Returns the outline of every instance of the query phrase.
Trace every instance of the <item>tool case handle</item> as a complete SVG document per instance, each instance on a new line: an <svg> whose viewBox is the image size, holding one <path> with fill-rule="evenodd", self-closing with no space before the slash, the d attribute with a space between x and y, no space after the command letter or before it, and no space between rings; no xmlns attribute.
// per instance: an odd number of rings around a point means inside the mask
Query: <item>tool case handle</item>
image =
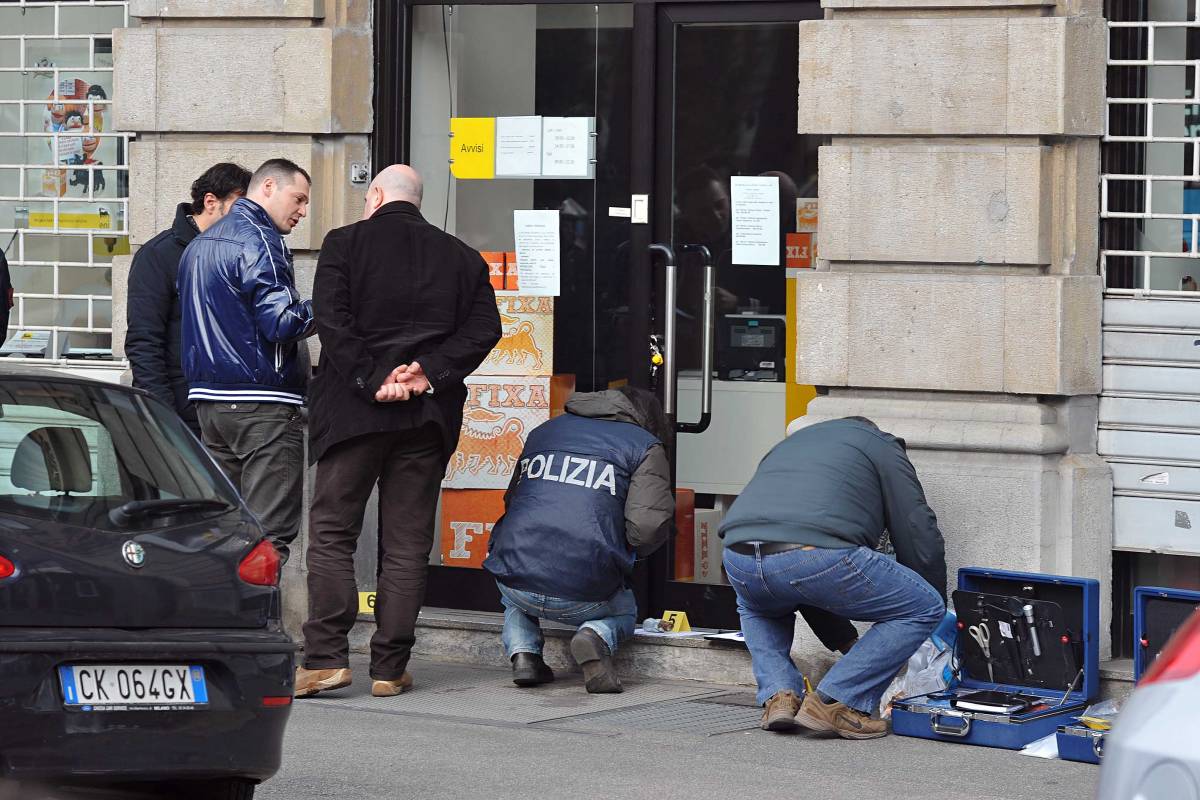
<svg viewBox="0 0 1200 800"><path fill-rule="evenodd" d="M965 715L952 714L945 715L935 711L930 713L930 727L935 734L959 738L964 738L969 735L972 719ZM961 725L948 725L942 721L947 718L960 720Z"/></svg>

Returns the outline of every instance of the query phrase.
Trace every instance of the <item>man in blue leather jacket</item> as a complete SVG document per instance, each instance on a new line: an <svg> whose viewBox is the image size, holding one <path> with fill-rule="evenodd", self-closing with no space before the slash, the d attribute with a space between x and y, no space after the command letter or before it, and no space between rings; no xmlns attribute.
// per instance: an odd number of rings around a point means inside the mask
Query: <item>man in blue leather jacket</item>
<svg viewBox="0 0 1200 800"><path fill-rule="evenodd" d="M188 397L196 406L204 443L234 483L285 561L300 526L303 470L303 411L309 368L303 339L315 331L310 300L302 300L295 287L292 255L282 240L307 214L311 182L304 169L285 159L270 159L253 173L246 196L236 201L229 214L189 243L180 262L178 284L181 305L182 365L189 388Z"/></svg>

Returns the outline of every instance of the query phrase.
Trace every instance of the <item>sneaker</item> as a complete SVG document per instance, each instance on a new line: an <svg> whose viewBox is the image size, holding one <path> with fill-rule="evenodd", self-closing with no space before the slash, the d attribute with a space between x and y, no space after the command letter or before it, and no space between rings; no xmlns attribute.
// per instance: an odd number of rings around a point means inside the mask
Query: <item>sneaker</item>
<svg viewBox="0 0 1200 800"><path fill-rule="evenodd" d="M838 701L827 703L822 702L815 691L805 697L795 718L796 722L813 731L835 733L842 738L851 739L869 739L882 737L888 734L886 721L872 719L870 715L851 708Z"/></svg>
<svg viewBox="0 0 1200 800"><path fill-rule="evenodd" d="M541 654L526 652L520 652L513 655L512 659L513 681L517 686L526 687L552 682L555 677L550 667L545 663Z"/></svg>
<svg viewBox="0 0 1200 800"><path fill-rule="evenodd" d="M779 732L792 730L797 726L796 715L801 706L801 699L792 690L783 690L773 695L764 705L764 710L759 726L764 730Z"/></svg>
<svg viewBox="0 0 1200 800"><path fill-rule="evenodd" d="M395 696L406 692L412 689L413 685L413 679L410 673L404 672L400 678L395 680L385 680L377 679L373 680L371 694L376 697L386 697Z"/></svg>
<svg viewBox="0 0 1200 800"><path fill-rule="evenodd" d="M623 689L612 660L610 649L604 640L592 629L584 627L579 629L570 641L570 652L583 671L586 691L590 693L621 693Z"/></svg>
<svg viewBox="0 0 1200 800"><path fill-rule="evenodd" d="M294 697L299 698L311 696L323 691L327 691L342 688L350 685L352 681L350 668L310 669L298 667L295 674L294 689Z"/></svg>

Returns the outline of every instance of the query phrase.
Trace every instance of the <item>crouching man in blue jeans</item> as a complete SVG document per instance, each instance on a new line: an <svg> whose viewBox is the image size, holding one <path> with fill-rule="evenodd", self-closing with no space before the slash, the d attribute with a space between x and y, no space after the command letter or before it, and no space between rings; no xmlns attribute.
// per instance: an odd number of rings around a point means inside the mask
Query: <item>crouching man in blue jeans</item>
<svg viewBox="0 0 1200 800"><path fill-rule="evenodd" d="M675 510L665 446L671 427L654 395L643 389L627 388L574 395L567 401L565 413L531 431L505 496L506 513L494 526L484 567L496 578L505 610L503 644L513 667L513 682L521 687L550 682L555 677L542 658L543 635L538 622L543 618L580 627L569 645L573 657L582 668L588 693L613 693L623 691L611 658L621 643L633 634L637 610L633 592L626 585L636 557L649 555L666 540Z"/></svg>
<svg viewBox="0 0 1200 800"><path fill-rule="evenodd" d="M798 725L850 739L878 738L887 734L886 723L871 716L891 680L944 616L946 573L943 538L902 441L861 416L820 422L794 433L769 452L721 525L726 573L737 595L739 613L758 688L757 700L764 706L761 728L778 732ZM813 693L804 695L803 680L790 657L797 605L810 605L851 620L875 623L829 671ZM879 552L887 529L896 553L895 561Z"/></svg>

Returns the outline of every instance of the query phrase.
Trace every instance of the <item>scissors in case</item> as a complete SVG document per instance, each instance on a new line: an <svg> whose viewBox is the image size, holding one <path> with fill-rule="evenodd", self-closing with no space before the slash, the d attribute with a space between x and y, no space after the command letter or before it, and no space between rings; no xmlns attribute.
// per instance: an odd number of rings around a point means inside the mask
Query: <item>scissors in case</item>
<svg viewBox="0 0 1200 800"><path fill-rule="evenodd" d="M990 648L990 631L986 624L969 626L968 632L979 646L985 659L986 659L989 678L989 682L994 683L992 660Z"/></svg>

